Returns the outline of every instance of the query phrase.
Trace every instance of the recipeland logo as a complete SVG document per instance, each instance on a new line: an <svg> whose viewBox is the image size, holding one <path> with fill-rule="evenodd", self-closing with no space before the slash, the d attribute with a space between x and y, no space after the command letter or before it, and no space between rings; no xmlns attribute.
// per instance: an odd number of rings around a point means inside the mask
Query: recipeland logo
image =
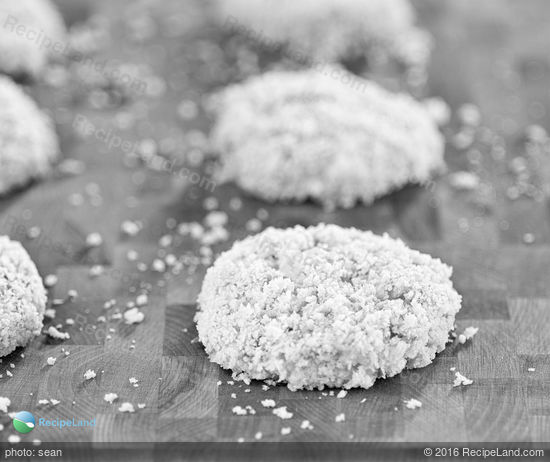
<svg viewBox="0 0 550 462"><path fill-rule="evenodd" d="M34 417L30 412L24 411L19 411L14 417L12 422L14 429L20 433L26 434L30 432L34 429L35 425L35 421Z"/></svg>
<svg viewBox="0 0 550 462"><path fill-rule="evenodd" d="M78 427L95 427L97 419L83 420L73 418L71 419L52 419L38 418L38 426L43 427L56 428L60 429ZM14 417L12 422L14 429L20 433L25 434L30 432L37 426L34 415L27 411L19 411Z"/></svg>

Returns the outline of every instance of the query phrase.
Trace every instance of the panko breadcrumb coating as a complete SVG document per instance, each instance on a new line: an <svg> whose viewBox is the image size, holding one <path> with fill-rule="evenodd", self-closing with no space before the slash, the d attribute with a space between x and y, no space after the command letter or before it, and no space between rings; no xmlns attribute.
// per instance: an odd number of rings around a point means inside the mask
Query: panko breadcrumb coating
<svg viewBox="0 0 550 462"><path fill-rule="evenodd" d="M272 380L287 384L290 390L307 389L371 387L376 379L394 376L406 368L425 367L446 347L462 299L453 288L450 278L452 269L437 259L408 248L402 241L364 231L331 225L319 225L311 228L269 229L238 242L228 251L222 254L207 273L198 299L199 307L196 318L199 337L212 361L233 372L236 379Z"/></svg>
<svg viewBox="0 0 550 462"><path fill-rule="evenodd" d="M59 152L58 140L53 123L17 85L7 78L0 76L0 196L16 188L23 186L31 180L45 176L51 170L51 166L57 157Z"/></svg>
<svg viewBox="0 0 550 462"><path fill-rule="evenodd" d="M306 55L313 62L341 62L363 56L369 57L382 55L387 58L393 58L407 65L425 67L431 54L432 39L429 33L415 26L415 12L408 0L217 0L217 7L219 21L224 23L225 27L243 34L258 42L261 47L272 48L277 44L286 45L291 55L298 56Z"/></svg>
<svg viewBox="0 0 550 462"><path fill-rule="evenodd" d="M234 181L243 189L268 201L315 199L330 208L336 206L351 208L358 202L370 203L377 198L410 183L424 183L444 168L444 141L435 123L424 106L407 95L391 93L374 83L354 76L339 68L331 68L331 73L312 70L296 72L274 71L227 88L213 98L212 107L218 118L211 135L212 149L220 155L222 166L219 181Z"/></svg>
<svg viewBox="0 0 550 462"><path fill-rule="evenodd" d="M0 72L17 77L29 77L36 78L44 68L52 56L64 54L66 44L66 28L62 17L56 7L48 0L2 0L0 4Z"/></svg>
<svg viewBox="0 0 550 462"><path fill-rule="evenodd" d="M46 304L46 293L40 276L35 265L24 248L18 242L12 241L7 237L0 235L0 357L6 356L20 346L24 346L35 336L39 335L43 326L42 322Z"/></svg>

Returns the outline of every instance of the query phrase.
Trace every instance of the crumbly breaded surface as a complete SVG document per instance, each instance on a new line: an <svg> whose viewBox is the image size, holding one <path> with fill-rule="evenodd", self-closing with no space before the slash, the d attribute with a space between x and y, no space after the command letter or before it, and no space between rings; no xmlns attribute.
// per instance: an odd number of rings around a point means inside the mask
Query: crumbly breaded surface
<svg viewBox="0 0 550 462"><path fill-rule="evenodd" d="M51 57L64 52L64 46L66 42L66 29L62 16L54 5L48 0L5 0L0 2L0 72L18 77L20 76L37 77L43 69Z"/></svg>
<svg viewBox="0 0 550 462"><path fill-rule="evenodd" d="M227 26L247 35L267 48L280 44L287 45L292 56L306 56L313 61L322 62L338 62L361 55L374 56L382 55L387 58L393 58L408 65L426 66L431 53L432 41L429 33L415 26L416 15L409 0L298 0L217 0L217 9L219 20Z"/></svg>
<svg viewBox="0 0 550 462"><path fill-rule="evenodd" d="M50 118L39 109L31 98L24 93L17 85L7 78L0 76L0 196L15 188L23 186L31 180L42 177L49 172L59 153L58 140L54 125Z"/></svg>
<svg viewBox="0 0 550 462"><path fill-rule="evenodd" d="M339 68L293 72L274 71L229 87L214 97L212 107L218 119L211 133L212 149L218 153L222 163L220 181L234 181L243 189L268 201L285 200L303 201L313 199L331 207L352 207L358 202L370 203L377 198L410 183L425 183L436 173L444 169L444 141L434 121L424 107L408 95L391 93L374 83L351 75Z"/></svg>
<svg viewBox="0 0 550 462"><path fill-rule="evenodd" d="M0 235L0 357L6 356L20 346L24 346L35 336L40 334L43 325L42 321L46 304L46 294L42 280L35 265L24 248L18 242L12 241L7 237Z"/></svg>
<svg viewBox="0 0 550 462"><path fill-rule="evenodd" d="M319 225L311 228L269 229L238 242L228 251L222 254L206 274L198 301L200 306L196 318L199 337L212 361L233 372L237 379L268 379L287 384L291 390L331 387L370 388L376 379L394 376L406 368L425 367L446 347L462 298L453 288L450 278L452 269L437 259L409 248L401 241L363 231L331 225Z"/></svg>

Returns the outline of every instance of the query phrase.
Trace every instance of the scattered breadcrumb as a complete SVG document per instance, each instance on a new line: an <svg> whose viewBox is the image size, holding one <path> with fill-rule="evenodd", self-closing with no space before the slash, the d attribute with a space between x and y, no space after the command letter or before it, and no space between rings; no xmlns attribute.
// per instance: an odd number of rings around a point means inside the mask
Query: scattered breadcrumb
<svg viewBox="0 0 550 462"><path fill-rule="evenodd" d="M528 370L528 372L535 372L536 370L534 367L530 367L526 370Z"/></svg>
<svg viewBox="0 0 550 462"><path fill-rule="evenodd" d="M138 308L132 308L132 309L125 311L124 314L125 323L128 324L137 324L141 323L144 319L145 317L144 313L139 311Z"/></svg>
<svg viewBox="0 0 550 462"><path fill-rule="evenodd" d="M477 189L480 185L480 178L475 174L471 172L465 171L459 171L453 173L449 175L449 182L452 188L457 189L455 190L469 191Z"/></svg>
<svg viewBox="0 0 550 462"><path fill-rule="evenodd" d="M53 274L50 274L45 277L44 282L45 287L50 288L56 285L58 281L58 277L57 276Z"/></svg>
<svg viewBox="0 0 550 462"><path fill-rule="evenodd" d="M282 427L281 430L281 435L285 436L286 435L290 434L291 432L291 427Z"/></svg>
<svg viewBox="0 0 550 462"><path fill-rule="evenodd" d="M101 265L93 265L89 270L89 276L92 278L96 278L100 276L104 273L105 270L103 266Z"/></svg>
<svg viewBox="0 0 550 462"><path fill-rule="evenodd" d="M86 246L91 248L98 247L103 243L103 239L101 235L98 233L90 233L86 238Z"/></svg>
<svg viewBox="0 0 550 462"><path fill-rule="evenodd" d="M348 392L345 390L341 390L336 396L336 397L341 399L347 396Z"/></svg>
<svg viewBox="0 0 550 462"><path fill-rule="evenodd" d="M243 415L247 415L247 410L244 408L240 406L234 406L232 409L233 414L242 416Z"/></svg>
<svg viewBox="0 0 550 462"><path fill-rule="evenodd" d="M274 400L270 399L266 399L261 401L262 406L268 408L274 408L276 404L276 403Z"/></svg>
<svg viewBox="0 0 550 462"><path fill-rule="evenodd" d="M132 403L127 402L123 402L118 409L119 412L124 413L134 413L135 411L135 409Z"/></svg>
<svg viewBox="0 0 550 462"><path fill-rule="evenodd" d="M96 372L90 369L88 369L84 374L85 381L86 380L90 380L96 377Z"/></svg>
<svg viewBox="0 0 550 462"><path fill-rule="evenodd" d="M118 400L118 395L115 393L106 393L104 396L104 400L109 403L112 404L117 398Z"/></svg>
<svg viewBox="0 0 550 462"><path fill-rule="evenodd" d="M52 326L51 325L48 329L47 334L51 337L55 339L64 340L70 339L70 337L69 333L63 333L59 331L56 327Z"/></svg>
<svg viewBox="0 0 550 462"><path fill-rule="evenodd" d="M146 407L146 403L138 403L137 406L140 409L144 409Z"/></svg>
<svg viewBox="0 0 550 462"><path fill-rule="evenodd" d="M335 417L335 421L336 423L340 423L345 421L345 415L344 413L340 413Z"/></svg>
<svg viewBox="0 0 550 462"><path fill-rule="evenodd" d="M458 341L460 344L464 344L468 340L469 340L475 336L479 330L480 329L475 327L471 326L465 329L463 333L458 336Z"/></svg>
<svg viewBox="0 0 550 462"><path fill-rule="evenodd" d="M8 442L12 444L15 444L20 442L21 440L20 436L13 434L8 436Z"/></svg>
<svg viewBox="0 0 550 462"><path fill-rule="evenodd" d="M137 235L141 229L139 225L135 222L127 220L128 221L124 221L121 225L121 232L126 235L132 237Z"/></svg>
<svg viewBox="0 0 550 462"><path fill-rule="evenodd" d="M49 366L53 366L56 362L57 358L53 357L48 357L47 359L47 363Z"/></svg>
<svg viewBox="0 0 550 462"><path fill-rule="evenodd" d="M288 411L286 406L283 406L272 410L273 414L284 420L285 420L289 419L293 417L293 413L292 413Z"/></svg>
<svg viewBox="0 0 550 462"><path fill-rule="evenodd" d="M148 295L146 294L140 294L136 299L136 305L139 306L144 306L148 304Z"/></svg>
<svg viewBox="0 0 550 462"><path fill-rule="evenodd" d="M53 399L50 399L50 403L54 406L55 406L60 403L60 400L55 399L51 398Z"/></svg>
<svg viewBox="0 0 550 462"><path fill-rule="evenodd" d="M419 401L419 400L412 398L410 399L405 401L405 404L408 409L416 409L422 407L422 402Z"/></svg>
<svg viewBox="0 0 550 462"><path fill-rule="evenodd" d="M303 420L300 426L301 429L313 430L314 428L310 422L309 420Z"/></svg>
<svg viewBox="0 0 550 462"><path fill-rule="evenodd" d="M6 413L8 412L8 408L11 404L11 400L9 398L5 397L0 397L0 411Z"/></svg>
<svg viewBox="0 0 550 462"><path fill-rule="evenodd" d="M457 371L456 373L455 371L455 379L453 383L453 387L457 387L462 385L465 386L471 385L473 382L473 380L467 378Z"/></svg>

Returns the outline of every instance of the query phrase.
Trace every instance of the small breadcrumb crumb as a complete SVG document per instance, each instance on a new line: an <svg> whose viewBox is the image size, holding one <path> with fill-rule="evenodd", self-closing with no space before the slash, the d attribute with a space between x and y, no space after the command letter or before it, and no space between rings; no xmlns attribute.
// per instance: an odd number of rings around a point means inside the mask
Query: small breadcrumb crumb
<svg viewBox="0 0 550 462"><path fill-rule="evenodd" d="M480 329L475 327L471 326L465 329L463 333L458 336L458 342L463 345L467 341L471 339L476 335L479 330Z"/></svg>
<svg viewBox="0 0 550 462"><path fill-rule="evenodd" d="M111 404L116 400L118 399L118 395L115 393L106 393L104 396L104 400L109 403Z"/></svg>
<svg viewBox="0 0 550 462"><path fill-rule="evenodd" d="M345 421L345 414L343 413L339 413L341 414L336 415L335 420L336 423L340 423Z"/></svg>
<svg viewBox="0 0 550 462"><path fill-rule="evenodd" d="M94 370L88 369L84 374L85 381L86 380L90 380L96 377L96 373Z"/></svg>
<svg viewBox="0 0 550 462"><path fill-rule="evenodd" d="M47 360L47 365L52 366L56 363L57 358L53 357L48 357Z"/></svg>
<svg viewBox="0 0 550 462"><path fill-rule="evenodd" d="M284 420L285 420L289 419L293 417L293 413L292 413L288 411L286 406L283 406L272 410L273 414Z"/></svg>
<svg viewBox="0 0 550 462"><path fill-rule="evenodd" d="M98 247L103 244L103 239L101 235L98 233L90 233L86 238L86 246L90 248Z"/></svg>
<svg viewBox="0 0 550 462"><path fill-rule="evenodd" d="M44 283L45 287L50 288L56 285L58 281L58 277L56 275L52 274L45 276Z"/></svg>
<svg viewBox="0 0 550 462"><path fill-rule="evenodd" d="M303 420L301 423L300 428L302 429L313 430L314 428L312 424L311 424L309 420Z"/></svg>
<svg viewBox="0 0 550 462"><path fill-rule="evenodd" d="M124 413L134 413L135 411L135 409L132 403L127 402L123 402L118 409L119 412Z"/></svg>
<svg viewBox="0 0 550 462"><path fill-rule="evenodd" d="M5 397L0 397L0 411L6 413L8 412L8 408L11 404L11 400L9 398Z"/></svg>
<svg viewBox="0 0 550 462"><path fill-rule="evenodd" d="M138 308L133 308L124 312L124 319L126 324L137 324L142 323L145 317L144 313L139 311Z"/></svg>
<svg viewBox="0 0 550 462"><path fill-rule="evenodd" d="M406 408L411 409L416 409L422 407L422 402L416 399L412 398L410 399L405 401L405 404Z"/></svg>
<svg viewBox="0 0 550 462"><path fill-rule="evenodd" d="M70 339L70 337L69 333L63 333L59 331L56 327L52 326L51 325L48 329L47 334L51 337L55 339L64 340Z"/></svg>
<svg viewBox="0 0 550 462"><path fill-rule="evenodd" d="M342 390L335 396L340 399L341 399L346 397L348 393L346 390Z"/></svg>
<svg viewBox="0 0 550 462"><path fill-rule="evenodd" d="M455 372L455 379L453 383L453 387L463 386L467 386L473 384L473 380L467 378L459 372L457 372L459 371Z"/></svg>
<svg viewBox="0 0 550 462"><path fill-rule="evenodd" d="M247 410L244 408L240 406L234 406L232 409L233 414L241 416L243 415L247 415Z"/></svg>

